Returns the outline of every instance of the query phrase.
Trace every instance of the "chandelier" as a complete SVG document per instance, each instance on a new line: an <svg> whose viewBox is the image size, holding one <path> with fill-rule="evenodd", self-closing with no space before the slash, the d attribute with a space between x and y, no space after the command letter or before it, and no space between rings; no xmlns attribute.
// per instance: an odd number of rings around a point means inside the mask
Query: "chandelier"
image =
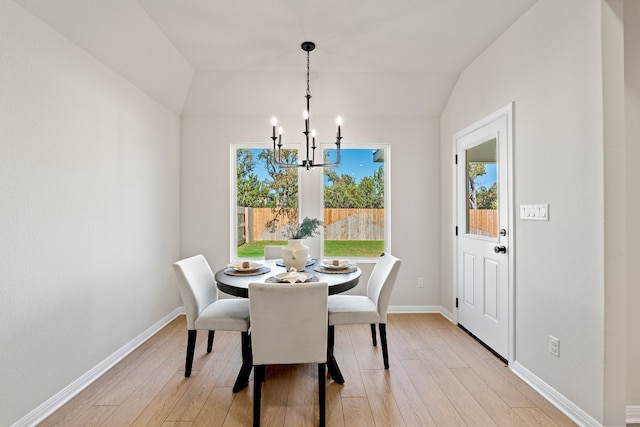
<svg viewBox="0 0 640 427"><path fill-rule="evenodd" d="M306 143L306 158L300 163L288 163L283 161L282 150L282 138L283 128L279 127L276 135L277 118L273 117L271 121L272 127L273 153L273 160L274 164L281 168L288 168L303 167L309 170L315 166L320 167L335 167L340 164L341 134L341 129L342 119L339 115L336 119L337 131L335 146L337 147L336 163L315 163L315 156L316 144L315 139L316 133L315 129L309 130L310 126L310 102L311 94L309 84L309 62L310 52L315 49L315 43L308 41L304 41L301 46L302 50L307 52L307 86L305 98L306 98L306 109L303 113L303 117L305 122L305 128L304 132Z"/></svg>

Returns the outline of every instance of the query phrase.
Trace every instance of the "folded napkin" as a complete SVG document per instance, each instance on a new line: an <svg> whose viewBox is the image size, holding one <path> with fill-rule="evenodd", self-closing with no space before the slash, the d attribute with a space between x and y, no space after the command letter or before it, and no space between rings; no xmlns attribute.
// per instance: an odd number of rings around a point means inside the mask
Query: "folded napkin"
<svg viewBox="0 0 640 427"><path fill-rule="evenodd" d="M349 260L347 259L328 259L323 261L323 265L336 268L345 268L351 264Z"/></svg>
<svg viewBox="0 0 640 427"><path fill-rule="evenodd" d="M299 273L295 268L291 268L291 270L285 275L279 277L279 278L281 282L285 282L285 281L290 283L303 282L307 280L307 275L303 273Z"/></svg>
<svg viewBox="0 0 640 427"><path fill-rule="evenodd" d="M227 265L229 266L227 267L232 268L238 270L244 270L257 269L263 266L262 265L262 264L251 261L238 261Z"/></svg>

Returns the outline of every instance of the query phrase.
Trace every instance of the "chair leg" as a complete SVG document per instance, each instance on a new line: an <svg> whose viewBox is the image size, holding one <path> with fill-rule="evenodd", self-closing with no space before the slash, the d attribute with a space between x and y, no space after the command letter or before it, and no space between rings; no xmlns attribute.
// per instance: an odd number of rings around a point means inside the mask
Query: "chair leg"
<svg viewBox="0 0 640 427"><path fill-rule="evenodd" d="M233 392L236 393L242 390L247 386L249 382L249 378L253 364L252 358L252 354L250 342L250 338L248 332L241 332L241 342L243 363L233 388Z"/></svg>
<svg viewBox="0 0 640 427"><path fill-rule="evenodd" d="M377 346L377 342L376 333L375 324L371 324L371 330L373 346Z"/></svg>
<svg viewBox="0 0 640 427"><path fill-rule="evenodd" d="M215 331L213 330L209 330L208 337L207 349L207 353L211 353L214 339L214 335Z"/></svg>
<svg viewBox="0 0 640 427"><path fill-rule="evenodd" d="M326 367L324 363L320 363L318 366L318 380L319 388L318 392L319 396L319 426L324 427L326 423L326 377L325 373L326 371Z"/></svg>
<svg viewBox="0 0 640 427"><path fill-rule="evenodd" d="M260 427L261 391L263 379L261 378L264 374L264 364L259 366L254 366L254 388L253 411L253 427Z"/></svg>
<svg viewBox="0 0 640 427"><path fill-rule="evenodd" d="M197 330L188 330L188 337L186 358L185 373L185 377L190 377L192 369L195 347L197 335Z"/></svg>
<svg viewBox="0 0 640 427"><path fill-rule="evenodd" d="M386 324L380 322L379 326L382 349L384 364L385 369L389 369L388 352L387 342L386 329Z"/></svg>

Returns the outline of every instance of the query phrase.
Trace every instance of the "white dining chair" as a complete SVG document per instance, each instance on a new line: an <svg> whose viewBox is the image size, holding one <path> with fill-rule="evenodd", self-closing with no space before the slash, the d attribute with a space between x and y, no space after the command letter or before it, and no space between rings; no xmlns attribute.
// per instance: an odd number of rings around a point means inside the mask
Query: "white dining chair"
<svg viewBox="0 0 640 427"><path fill-rule="evenodd" d="M268 245L264 247L264 256L265 260L272 259L281 259L282 257L282 246L274 246Z"/></svg>
<svg viewBox="0 0 640 427"><path fill-rule="evenodd" d="M250 325L249 300L241 298L218 299L218 292L213 274L209 265L203 255L197 255L174 263L173 266L181 296L185 307L188 333L186 361L185 368L185 377L189 377L191 374L197 335L197 330L208 330L207 352L211 353L213 346L214 334L216 330L235 331L241 332L243 363L240 374L232 391L236 392L247 386L252 364L251 364L250 341L248 333Z"/></svg>
<svg viewBox="0 0 640 427"><path fill-rule="evenodd" d="M269 284L253 282L249 284L250 313L252 318L251 335L251 347L253 356L254 380L253 425L260 426L262 382L264 382L266 365L318 363L319 425L325 426L327 342L327 310L328 284L324 282L297 284Z"/></svg>
<svg viewBox="0 0 640 427"><path fill-rule="evenodd" d="M357 295L332 295L328 297L329 349L332 358L335 329L335 325L364 324L371 324L373 346L377 346L375 325L379 324L379 329L385 370L389 368L386 328L388 305L401 263L401 260L389 254L382 254L375 265L367 284L367 294L363 296Z"/></svg>

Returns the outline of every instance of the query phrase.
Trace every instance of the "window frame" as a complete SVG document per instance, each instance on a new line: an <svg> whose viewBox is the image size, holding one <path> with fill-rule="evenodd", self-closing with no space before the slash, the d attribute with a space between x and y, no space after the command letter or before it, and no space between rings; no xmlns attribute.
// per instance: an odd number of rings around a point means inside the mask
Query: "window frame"
<svg viewBox="0 0 640 427"><path fill-rule="evenodd" d="M299 168L297 181L298 189L298 212L299 218L309 217L324 218L324 167L317 167L310 170ZM237 249L237 153L238 149L274 149L271 144L262 142L258 143L243 143L230 143L230 168L230 196L229 258L232 262L238 260ZM341 149L361 149L374 151L380 149L384 151L383 169L384 173L384 253L391 253L391 143L342 143ZM313 239L319 239L319 255L324 256L324 228L319 236ZM335 143L320 143L319 147L321 154L326 149L335 149ZM303 149L302 144L291 144L282 148L298 150L298 159ZM375 261L378 257L348 257L351 259L362 262Z"/></svg>

